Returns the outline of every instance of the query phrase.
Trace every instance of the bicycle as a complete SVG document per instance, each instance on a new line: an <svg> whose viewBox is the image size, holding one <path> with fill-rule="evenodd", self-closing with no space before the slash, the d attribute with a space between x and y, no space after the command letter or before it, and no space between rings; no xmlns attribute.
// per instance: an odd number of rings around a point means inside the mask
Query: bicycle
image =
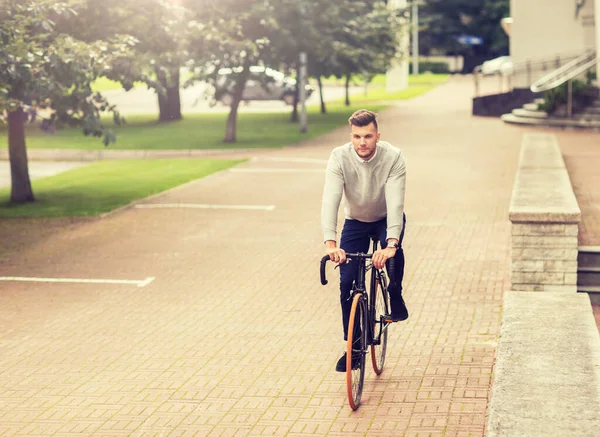
<svg viewBox="0 0 600 437"><path fill-rule="evenodd" d="M366 347L370 346L372 366L376 375L380 375L383 370L386 355L388 327L391 322L388 318L390 307L386 276L384 270L374 269L372 263L367 264L367 260L371 260L372 254L356 253L345 253L348 260L354 259L359 262L357 278L353 285L350 295L352 303L348 328L346 360L346 379L348 399L351 408L355 410L359 407L363 388L365 372L365 357L368 352ZM320 271L321 275L321 282L324 286L328 283L325 273L325 265L331 258L327 255L321 259ZM386 264L387 269L390 280L394 281L394 259L390 258ZM369 293L366 290L365 277L368 270L372 270ZM377 250L378 239L372 236L373 246L373 253Z"/></svg>

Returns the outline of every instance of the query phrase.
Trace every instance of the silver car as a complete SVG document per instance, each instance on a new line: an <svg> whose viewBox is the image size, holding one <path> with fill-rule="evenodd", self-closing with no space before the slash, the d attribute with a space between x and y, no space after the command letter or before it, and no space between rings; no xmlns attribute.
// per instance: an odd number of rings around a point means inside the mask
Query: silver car
<svg viewBox="0 0 600 437"><path fill-rule="evenodd" d="M286 104L291 105L294 103L294 96L296 83L295 79L269 67L253 66L250 69L250 76L247 81L245 87L242 97L242 101L247 102L254 100L283 100ZM218 72L215 94L215 99L225 105L230 106L233 100L232 94L233 88L233 82L227 79L231 74L240 72L241 69L222 68ZM314 90L308 83L305 87L307 99L311 95Z"/></svg>

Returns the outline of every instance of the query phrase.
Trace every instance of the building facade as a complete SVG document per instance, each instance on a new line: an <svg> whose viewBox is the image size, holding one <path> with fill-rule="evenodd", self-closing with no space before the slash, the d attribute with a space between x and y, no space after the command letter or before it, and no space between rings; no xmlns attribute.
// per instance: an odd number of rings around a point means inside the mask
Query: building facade
<svg viewBox="0 0 600 437"><path fill-rule="evenodd" d="M515 70L514 87L527 87L532 84L527 82L534 81L553 70L558 66L588 50L596 50L600 56L600 25L595 24L600 22L600 0L511 0L510 53ZM526 73L523 67L528 64L534 66ZM598 77L600 78L600 66L597 66Z"/></svg>

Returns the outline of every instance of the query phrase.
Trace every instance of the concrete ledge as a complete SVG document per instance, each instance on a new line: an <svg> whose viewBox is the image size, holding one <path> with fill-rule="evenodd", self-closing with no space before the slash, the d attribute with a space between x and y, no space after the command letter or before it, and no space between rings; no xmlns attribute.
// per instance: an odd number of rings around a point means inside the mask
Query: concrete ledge
<svg viewBox="0 0 600 437"><path fill-rule="evenodd" d="M600 429L600 338L587 295L571 293L538 293L514 291L504 294L503 318L497 353L488 419L487 437L537 436L544 437L586 436L597 437Z"/></svg>
<svg viewBox="0 0 600 437"><path fill-rule="evenodd" d="M525 135L523 141L523 146L520 150L519 165L519 169L565 169L564 161L562 157L557 139L554 135L542 134L535 134L531 133Z"/></svg>
<svg viewBox="0 0 600 437"><path fill-rule="evenodd" d="M568 223L578 223L581 219L581 212L574 194L566 168L562 168L520 168L514 185L509 212L509 217L512 222Z"/></svg>
<svg viewBox="0 0 600 437"><path fill-rule="evenodd" d="M554 134L524 134L522 146L509 209L509 218L511 222L511 290L548 291L576 291L577 275L577 266L578 224L581 220L581 214L558 143Z"/></svg>

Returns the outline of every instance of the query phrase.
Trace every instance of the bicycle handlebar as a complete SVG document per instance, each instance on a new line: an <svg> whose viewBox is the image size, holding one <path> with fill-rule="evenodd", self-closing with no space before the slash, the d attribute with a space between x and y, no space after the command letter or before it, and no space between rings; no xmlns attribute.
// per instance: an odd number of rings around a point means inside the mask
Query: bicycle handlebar
<svg viewBox="0 0 600 437"><path fill-rule="evenodd" d="M328 282L326 278L326 274L325 269L326 262L330 260L330 256L329 255L325 255L321 260L320 265L320 276L322 285L326 285Z"/></svg>
<svg viewBox="0 0 600 437"><path fill-rule="evenodd" d="M330 261L330 255L326 255L321 259L320 266L320 276L322 285L326 285L328 282L326 278L326 273L325 266L327 261ZM386 261L386 266L390 282L395 282L395 258L391 258ZM358 258L368 259L372 258L372 254L353 253L346 253L347 259Z"/></svg>

